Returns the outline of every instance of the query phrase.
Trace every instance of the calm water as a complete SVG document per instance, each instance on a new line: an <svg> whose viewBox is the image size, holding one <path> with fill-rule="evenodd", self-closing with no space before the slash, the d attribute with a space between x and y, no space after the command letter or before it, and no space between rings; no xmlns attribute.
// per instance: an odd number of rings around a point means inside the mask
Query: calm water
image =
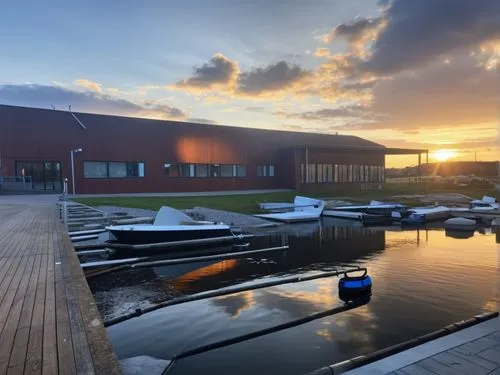
<svg viewBox="0 0 500 375"><path fill-rule="evenodd" d="M251 247L257 248L288 243L291 248L285 252L253 258L169 267L160 267L123 272L94 279L91 286L104 318L111 318L127 311L181 295L190 294L254 280L312 272L334 270L337 263L367 266L373 281L373 294L369 304L283 331L181 360L175 363L168 374L191 374L200 371L213 374L273 374L278 373L299 374L406 340L485 311L497 311L500 307L500 237L489 229L477 231L470 238L456 238L440 229L430 230L368 229L328 219L318 223L281 228L280 232L255 238ZM328 278L246 292L173 306L152 312L108 328L113 345L120 359L140 356L167 359L188 349L279 324L340 305L337 288L338 278Z"/></svg>

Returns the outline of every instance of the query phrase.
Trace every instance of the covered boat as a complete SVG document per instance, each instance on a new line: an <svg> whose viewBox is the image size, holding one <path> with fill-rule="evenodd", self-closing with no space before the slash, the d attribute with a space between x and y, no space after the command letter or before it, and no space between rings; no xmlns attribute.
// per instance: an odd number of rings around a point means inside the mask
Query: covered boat
<svg viewBox="0 0 500 375"><path fill-rule="evenodd" d="M480 200L474 200L470 202L470 206L471 210L476 211L483 211L498 210L500 209L500 205L495 198L486 196L482 196L484 197Z"/></svg>
<svg viewBox="0 0 500 375"><path fill-rule="evenodd" d="M333 210L328 210L331 211L359 212L363 213L375 215L384 215L390 217L392 212L396 212L401 211L407 209L407 206L397 203L387 203L379 201L372 200L369 205L358 205L338 206L333 208Z"/></svg>
<svg viewBox="0 0 500 375"><path fill-rule="evenodd" d="M450 217L450 208L443 206L437 206L428 208L424 207L420 208L413 208L408 211L409 215L401 219L401 224L422 224L427 222L441 220L446 219Z"/></svg>
<svg viewBox="0 0 500 375"><path fill-rule="evenodd" d="M131 225L113 225L106 227L115 241L124 244L147 244L199 240L202 245L204 239L208 240L213 244L217 238L222 242L232 241L235 236L228 225L204 221L196 221L187 215L180 211L164 205L159 211L152 225L145 224Z"/></svg>
<svg viewBox="0 0 500 375"><path fill-rule="evenodd" d="M296 196L294 200L293 211L276 213L260 214L254 215L254 216L274 221L287 222L285 223L301 222L314 221L319 220L325 205L325 201L300 196Z"/></svg>

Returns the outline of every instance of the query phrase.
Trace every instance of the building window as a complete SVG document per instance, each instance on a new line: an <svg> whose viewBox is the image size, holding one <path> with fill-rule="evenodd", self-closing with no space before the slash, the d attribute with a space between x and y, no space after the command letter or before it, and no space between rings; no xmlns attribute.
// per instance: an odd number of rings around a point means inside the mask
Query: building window
<svg viewBox="0 0 500 375"><path fill-rule="evenodd" d="M195 173L195 177L208 177L208 165L206 164L196 164L194 165Z"/></svg>
<svg viewBox="0 0 500 375"><path fill-rule="evenodd" d="M208 172L210 177L220 177L221 175L221 165L219 164L212 164L208 166L210 167L209 168Z"/></svg>
<svg viewBox="0 0 500 375"><path fill-rule="evenodd" d="M327 164L327 182L332 183L333 181L333 165L329 164L328 166Z"/></svg>
<svg viewBox="0 0 500 375"><path fill-rule="evenodd" d="M320 183L329 183L333 182L333 165L327 164L318 164L317 167L317 182Z"/></svg>
<svg viewBox="0 0 500 375"><path fill-rule="evenodd" d="M308 164L307 179L307 183L316 183L316 164Z"/></svg>
<svg viewBox="0 0 500 375"><path fill-rule="evenodd" d="M164 174L169 177L195 177L200 178L215 177L213 178L222 177L246 177L246 168L244 165L222 164L190 164L164 163Z"/></svg>
<svg viewBox="0 0 500 375"><path fill-rule="evenodd" d="M234 165L233 168L233 176L236 177L246 177L246 166L244 165Z"/></svg>
<svg viewBox="0 0 500 375"><path fill-rule="evenodd" d="M233 177L233 166L231 165L221 165L220 170L220 176L223 177Z"/></svg>
<svg viewBox="0 0 500 375"><path fill-rule="evenodd" d="M84 164L84 178L116 178L139 177L144 177L145 173L144 162L94 162L86 161Z"/></svg>
<svg viewBox="0 0 500 375"><path fill-rule="evenodd" d="M257 168L257 176L260 177L274 177L274 172L275 168L274 165L268 164L266 165L258 165Z"/></svg>
<svg viewBox="0 0 500 375"><path fill-rule="evenodd" d="M108 176L107 162L84 162L84 177L87 178L107 178Z"/></svg>

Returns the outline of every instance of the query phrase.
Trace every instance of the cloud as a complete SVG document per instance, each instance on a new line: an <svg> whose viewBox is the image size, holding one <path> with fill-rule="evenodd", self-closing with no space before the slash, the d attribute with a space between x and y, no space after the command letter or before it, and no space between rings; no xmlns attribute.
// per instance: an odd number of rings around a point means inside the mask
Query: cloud
<svg viewBox="0 0 500 375"><path fill-rule="evenodd" d="M496 121L500 100L498 93L500 85L500 74L495 71L485 69L477 64L475 58L465 54L459 57L458 55L449 63L437 63L413 73L400 74L390 79L378 82L373 89L373 101L370 108L374 112L388 116L370 124L364 123L348 125L349 129L379 129L383 128L398 129L433 128L450 127L462 125L477 126L481 124L492 123Z"/></svg>
<svg viewBox="0 0 500 375"><path fill-rule="evenodd" d="M28 85L0 85L0 104L17 105L40 108L45 108L49 109L52 105L59 110L67 110L70 104L73 111L97 113L138 117L142 117L162 119L183 119L188 116L179 108L160 104L148 103L144 105L140 105L127 100L118 98L105 94L98 93L94 91L87 91L83 92L71 90L60 86L50 86L30 84Z"/></svg>
<svg viewBox="0 0 500 375"><path fill-rule="evenodd" d="M108 94L112 95L116 95L119 94L120 90L116 88L106 88L105 90Z"/></svg>
<svg viewBox="0 0 500 375"><path fill-rule="evenodd" d="M331 42L337 38L343 38L347 39L350 53L357 56L366 56L365 45L370 41L376 38L381 31L386 25L385 19L381 17L377 18L364 18L358 17L348 23L341 24L335 27L330 34L327 34L323 40L326 42Z"/></svg>
<svg viewBox="0 0 500 375"><path fill-rule="evenodd" d="M75 85L86 89L92 91L99 93L103 92L102 91L102 85L93 81L85 79L77 79L72 83Z"/></svg>
<svg viewBox="0 0 500 375"><path fill-rule="evenodd" d="M169 88L183 90L193 92L206 92L212 90L229 90L234 87L239 73L239 67L238 63L231 60L222 54L217 52L209 61L209 62L195 68L192 76L184 80L178 82Z"/></svg>
<svg viewBox="0 0 500 375"><path fill-rule="evenodd" d="M185 121L196 123L209 124L214 125L218 124L218 122L213 120L201 118L189 118Z"/></svg>
<svg viewBox="0 0 500 375"><path fill-rule="evenodd" d="M333 119L342 118L348 118L361 119L375 116L366 108L359 105L352 105L348 106L344 106L335 108L326 108L313 111L297 112L292 113L282 112L275 112L276 115L281 116L288 118L293 118L310 121L329 121Z"/></svg>
<svg viewBox="0 0 500 375"><path fill-rule="evenodd" d="M168 87L171 89L184 91L190 93L206 95L205 103L223 102L224 98L237 96L243 98L255 98L282 95L293 92L313 76L312 72L306 70L295 64L291 64L283 60L261 67L253 68L245 72L241 72L238 63L217 52L207 63L195 68L192 76Z"/></svg>
<svg viewBox="0 0 500 375"><path fill-rule="evenodd" d="M181 109L167 105L163 104L153 104L155 105L144 106L142 110L138 113L143 117L156 118L163 119L161 118L168 119L182 119L186 118L186 114Z"/></svg>
<svg viewBox="0 0 500 375"><path fill-rule="evenodd" d="M327 48L317 48L314 53L314 56L319 57L331 57L330 50Z"/></svg>
<svg viewBox="0 0 500 375"><path fill-rule="evenodd" d="M250 106L245 108L245 111L261 113L264 112L268 111L267 110L265 107L259 106Z"/></svg>
<svg viewBox="0 0 500 375"><path fill-rule="evenodd" d="M312 77L311 72L303 69L297 65L291 65L282 60L274 64L271 64L263 68L257 68L241 74L238 79L238 92L244 94L254 96L271 94L299 86L306 80Z"/></svg>
<svg viewBox="0 0 500 375"><path fill-rule="evenodd" d="M360 64L360 70L384 76L391 75L409 69L422 68L425 64L439 60L443 60L447 56L458 51L476 49L482 44L500 39L500 2L493 0L420 0L416 1L408 0L392 0L381 15L386 25L378 35L370 49L369 57Z"/></svg>

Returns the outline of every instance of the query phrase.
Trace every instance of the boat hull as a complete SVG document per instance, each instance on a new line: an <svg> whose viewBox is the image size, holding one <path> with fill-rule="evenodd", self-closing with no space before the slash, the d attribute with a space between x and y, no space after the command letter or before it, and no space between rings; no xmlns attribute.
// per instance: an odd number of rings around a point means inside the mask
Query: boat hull
<svg viewBox="0 0 500 375"><path fill-rule="evenodd" d="M109 228L110 233L116 238L116 242L133 245L171 242L217 238L231 237L233 235L229 228L225 229L199 229L190 231L184 230L160 230L156 231L136 229L132 230L122 229L115 229Z"/></svg>

